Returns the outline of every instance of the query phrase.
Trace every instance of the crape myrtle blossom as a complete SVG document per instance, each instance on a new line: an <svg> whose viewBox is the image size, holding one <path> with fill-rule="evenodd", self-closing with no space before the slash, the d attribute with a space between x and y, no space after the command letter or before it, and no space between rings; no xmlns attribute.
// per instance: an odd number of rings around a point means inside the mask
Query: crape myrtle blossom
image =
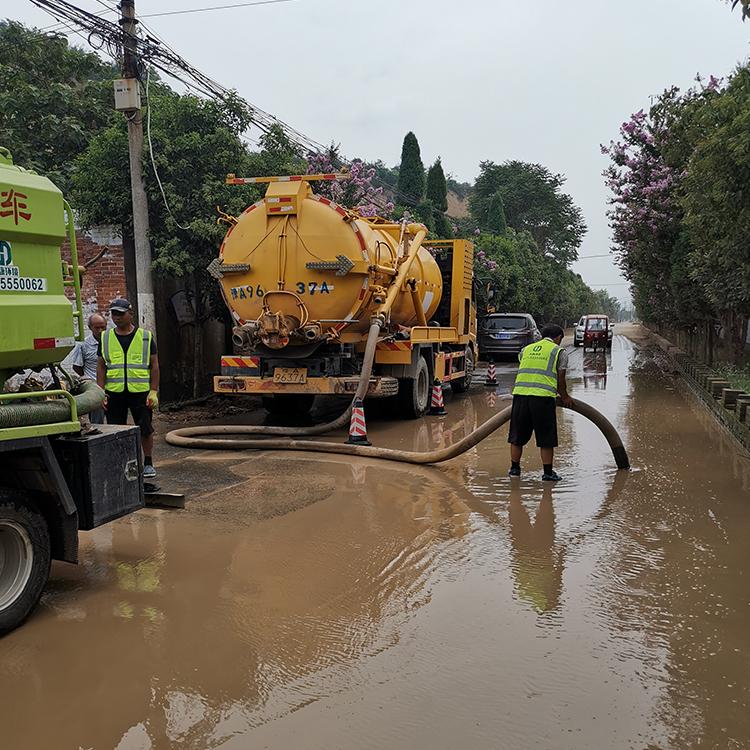
<svg viewBox="0 0 750 750"><path fill-rule="evenodd" d="M649 307L648 313L657 319L670 317L673 298L671 255L679 246L684 214L681 203L682 192L691 153L690 111L697 103L716 94L722 81L711 76L706 84L698 77L699 86L681 94L678 88L669 89L656 99L649 111L639 110L620 126L620 139L601 146L602 153L610 158L610 164L604 172L605 182L610 191L608 216L613 236L613 248L626 277L636 285L636 297L641 290L646 290L641 298Z"/></svg>
<svg viewBox="0 0 750 750"><path fill-rule="evenodd" d="M364 217L382 216L389 217L394 207L392 202L388 200L382 187L376 187L372 184L377 171L357 158L347 167L351 178L343 180L321 182L316 185L315 192L345 207L353 210ZM324 153L309 153L307 159L307 174L330 173L341 169L336 164L341 162L334 148Z"/></svg>

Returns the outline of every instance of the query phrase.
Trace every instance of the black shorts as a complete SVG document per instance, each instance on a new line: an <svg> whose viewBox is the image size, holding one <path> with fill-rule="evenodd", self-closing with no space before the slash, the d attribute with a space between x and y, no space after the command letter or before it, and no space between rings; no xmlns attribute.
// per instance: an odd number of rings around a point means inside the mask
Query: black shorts
<svg viewBox="0 0 750 750"><path fill-rule="evenodd" d="M113 393L107 392L107 401L106 418L108 424L116 424L123 425L128 423L128 410L132 416L134 424L140 428L142 437L147 437L154 432L152 425L152 410L148 408L146 404L148 393L144 392L133 393L129 392Z"/></svg>
<svg viewBox="0 0 750 750"><path fill-rule="evenodd" d="M541 448L555 448L558 444L556 409L556 399L551 397L516 395L513 398L508 443L524 447L535 433L537 446Z"/></svg>

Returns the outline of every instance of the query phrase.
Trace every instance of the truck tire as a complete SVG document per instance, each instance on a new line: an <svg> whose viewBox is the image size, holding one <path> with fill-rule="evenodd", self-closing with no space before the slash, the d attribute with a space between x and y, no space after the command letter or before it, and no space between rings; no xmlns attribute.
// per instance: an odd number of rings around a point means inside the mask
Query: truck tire
<svg viewBox="0 0 750 750"><path fill-rule="evenodd" d="M472 382L474 367L474 356L471 347L467 347L465 355L465 370L466 374L461 378L450 382L452 392L458 394L468 391Z"/></svg>
<svg viewBox="0 0 750 750"><path fill-rule="evenodd" d="M262 401L264 409L271 414L287 416L302 415L306 415L310 412L315 398L314 394L277 394L273 396L263 396Z"/></svg>
<svg viewBox="0 0 750 750"><path fill-rule="evenodd" d="M0 635L10 632L24 621L36 605L48 580L51 562L51 554L49 533L45 519L28 496L20 491L0 488Z"/></svg>
<svg viewBox="0 0 750 750"><path fill-rule="evenodd" d="M399 390L398 394L399 410L402 417L408 419L418 419L427 412L430 401L430 390L429 371L426 360L420 356L417 361L415 377L399 379Z"/></svg>

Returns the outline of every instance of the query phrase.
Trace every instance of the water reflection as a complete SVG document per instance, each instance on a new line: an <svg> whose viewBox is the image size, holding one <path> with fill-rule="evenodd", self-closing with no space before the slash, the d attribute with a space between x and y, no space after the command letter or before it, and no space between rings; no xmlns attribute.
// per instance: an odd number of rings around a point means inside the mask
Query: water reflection
<svg viewBox="0 0 750 750"><path fill-rule="evenodd" d="M592 389L605 390L607 386L608 362L611 362L611 353L609 354L603 350L583 354L583 381L584 389Z"/></svg>
<svg viewBox="0 0 750 750"><path fill-rule="evenodd" d="M533 521L520 487L515 482L509 494L508 507L513 561L512 568L518 595L527 602L540 614L556 609L559 605L562 587L564 548L555 548L555 513L551 486L544 486L542 497L537 506Z"/></svg>

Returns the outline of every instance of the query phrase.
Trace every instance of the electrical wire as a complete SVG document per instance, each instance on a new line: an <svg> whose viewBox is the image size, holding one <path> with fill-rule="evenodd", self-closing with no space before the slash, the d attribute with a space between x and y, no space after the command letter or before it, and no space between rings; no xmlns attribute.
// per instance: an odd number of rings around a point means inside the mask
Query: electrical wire
<svg viewBox="0 0 750 750"><path fill-rule="evenodd" d="M150 159L154 174L162 196L167 211L174 222L181 230L189 231L190 227L181 225L170 208L158 171L155 160L151 136L151 113L152 107L149 95L150 77L150 67L147 71L145 93L147 111L146 118L146 132Z"/></svg>
<svg viewBox="0 0 750 750"><path fill-rule="evenodd" d="M193 66L178 54L152 30L140 21L139 25L150 33L139 41L139 57L146 66L150 65L183 84L190 89L225 104L230 100L241 104L250 116L253 126L267 134L275 128L280 129L291 144L300 151L300 156L319 155L330 151L327 147L298 131L283 121L246 101ZM70 21L85 28L89 33L88 44L92 34L100 37L108 53L118 62L121 58L124 36L120 26L63 0L29 0L35 5L45 10L62 23ZM372 180L388 194L408 205L415 205L421 202L421 196L410 195L387 183L376 175ZM198 11L293 0L256 0L252 3L200 8L193 11ZM352 162L340 156L334 163L334 168L351 167ZM389 206L376 198L372 202L385 213ZM432 215L445 217L445 213L430 205ZM185 10L144 16L150 17L189 12ZM479 226L480 231L491 233L491 229ZM96 1L106 8L110 7L100 0ZM192 82L185 81L185 74Z"/></svg>
<svg viewBox="0 0 750 750"><path fill-rule="evenodd" d="M292 2L297 0L257 0L254 2L248 2L236 4L217 6L205 7L147 14L139 16L141 18L151 18L158 17L179 15L221 10L263 5L267 5Z"/></svg>

